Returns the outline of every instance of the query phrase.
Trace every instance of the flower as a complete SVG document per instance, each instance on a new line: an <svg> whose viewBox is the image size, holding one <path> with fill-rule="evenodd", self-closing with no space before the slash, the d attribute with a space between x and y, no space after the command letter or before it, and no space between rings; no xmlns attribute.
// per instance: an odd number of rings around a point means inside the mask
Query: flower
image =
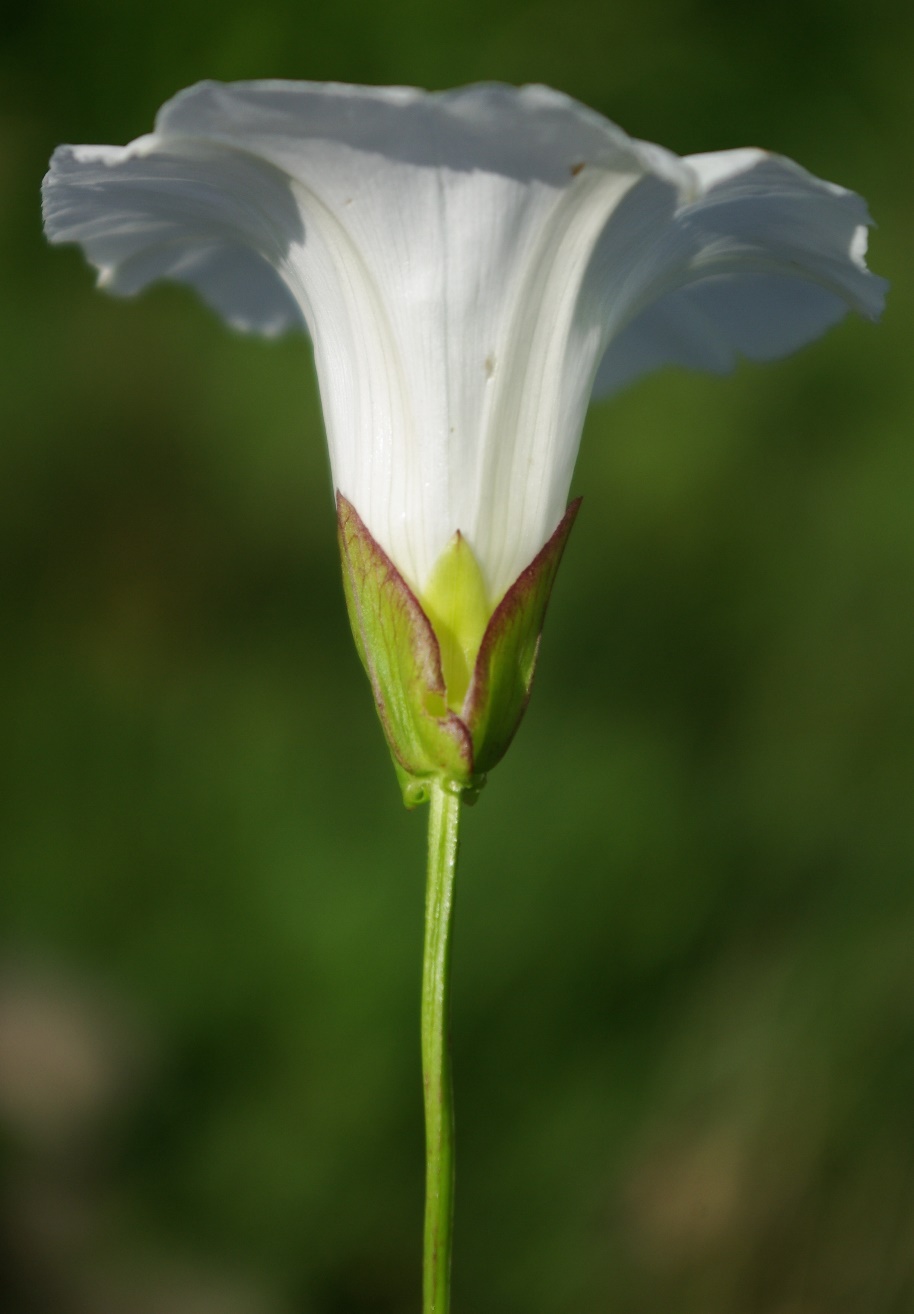
<svg viewBox="0 0 914 1314"><path fill-rule="evenodd" d="M436 94L410 89L264 81L226 85L201 82L162 107L153 133L124 146L59 147L44 183L45 226L51 242L79 242L108 291L129 296L160 277L190 284L235 327L273 334L304 323L313 341L335 488L373 544L432 622L439 658L461 667L444 694L450 713L463 712L486 625L562 522L586 408L594 389L604 394L667 362L721 373L741 355L758 361L784 355L820 334L851 308L872 319L881 309L885 284L864 265L869 215L861 198L763 150L746 149L683 157L629 137L597 113L549 88L482 85Z"/></svg>

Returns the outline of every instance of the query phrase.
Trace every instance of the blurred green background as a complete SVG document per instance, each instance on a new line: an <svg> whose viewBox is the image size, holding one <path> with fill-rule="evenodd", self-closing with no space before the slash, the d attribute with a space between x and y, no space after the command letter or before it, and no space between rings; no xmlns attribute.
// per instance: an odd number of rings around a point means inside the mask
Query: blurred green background
<svg viewBox="0 0 914 1314"><path fill-rule="evenodd" d="M459 1146L454 1309L460 1314L895 1314L914 1309L914 690L914 377L911 373L914 17L903 7L797 0L741 7L718 0L474 0L466 4L201 0L17 0L0 35L0 574L2 593L0 984L0 1308L7 1314L399 1314L418 1309L422 1150L417 1037L425 817L405 814L344 617L320 414L307 343L246 340L229 333L186 292L165 286L132 303L97 295L79 253L43 245L37 191L50 151L60 141L122 143L149 129L159 103L198 77L282 76L443 86L488 78L552 83L677 152L763 144L867 195L877 220L870 263L894 285L882 326L849 321L794 359L720 380L668 372L591 411L574 488L586 498L553 598L533 704L514 747L465 821L456 944L454 1026Z"/></svg>

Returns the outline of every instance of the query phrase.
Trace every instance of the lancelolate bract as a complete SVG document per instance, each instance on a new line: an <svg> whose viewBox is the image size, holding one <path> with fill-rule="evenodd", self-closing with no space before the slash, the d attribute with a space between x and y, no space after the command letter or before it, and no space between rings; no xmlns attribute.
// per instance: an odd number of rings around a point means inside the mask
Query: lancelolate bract
<svg viewBox="0 0 914 1314"><path fill-rule="evenodd" d="M572 503L553 535L494 608L487 605L481 571L466 540L458 532L439 559L423 599L417 598L391 560L372 537L354 507L340 494L336 495L344 587L354 639L369 680L408 808L428 800L430 780L440 778L463 791L470 802L509 746L525 710L530 693L545 613L558 565L581 501Z"/></svg>

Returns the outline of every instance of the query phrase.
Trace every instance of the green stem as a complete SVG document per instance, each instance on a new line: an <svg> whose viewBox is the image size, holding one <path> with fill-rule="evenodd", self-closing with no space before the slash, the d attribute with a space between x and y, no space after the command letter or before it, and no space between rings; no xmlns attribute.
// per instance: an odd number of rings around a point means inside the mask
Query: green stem
<svg viewBox="0 0 914 1314"><path fill-rule="evenodd" d="M423 1314L448 1314L450 1302L450 1282L454 1173L454 1123L449 1034L450 952L454 883L457 856L460 792L437 780L432 786L429 813L428 863L421 1019L426 1139L426 1190L423 1280Z"/></svg>

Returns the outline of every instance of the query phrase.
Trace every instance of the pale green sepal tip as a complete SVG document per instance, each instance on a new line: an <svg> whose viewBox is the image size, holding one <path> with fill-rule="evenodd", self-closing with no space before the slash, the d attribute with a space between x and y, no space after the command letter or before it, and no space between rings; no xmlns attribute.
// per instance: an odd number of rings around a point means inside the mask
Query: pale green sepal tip
<svg viewBox="0 0 914 1314"><path fill-rule="evenodd" d="M463 535L457 532L438 559L420 601L438 639L440 650L442 671L447 693L447 706L457 714L461 711L485 631L493 610L487 597L483 575L473 551Z"/></svg>

